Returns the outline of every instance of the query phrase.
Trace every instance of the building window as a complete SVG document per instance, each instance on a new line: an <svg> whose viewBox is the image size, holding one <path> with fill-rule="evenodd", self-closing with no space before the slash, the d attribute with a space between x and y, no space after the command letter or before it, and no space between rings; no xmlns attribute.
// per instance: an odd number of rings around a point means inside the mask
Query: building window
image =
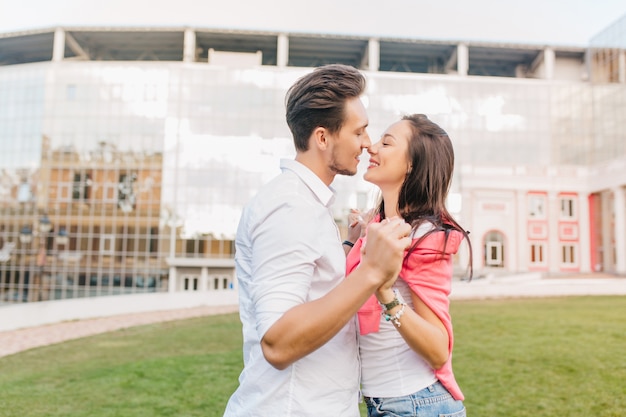
<svg viewBox="0 0 626 417"><path fill-rule="evenodd" d="M185 254L189 257L200 257L204 255L206 251L205 246L206 248L206 241L201 237L189 239L184 240L185 244Z"/></svg>
<svg viewBox="0 0 626 417"><path fill-rule="evenodd" d="M30 184L26 182L24 182L19 185L17 198L19 203L27 203L33 200L33 195Z"/></svg>
<svg viewBox="0 0 626 417"><path fill-rule="evenodd" d="M232 281L230 277L225 275L211 275L209 278L209 290L223 290L232 289Z"/></svg>
<svg viewBox="0 0 626 417"><path fill-rule="evenodd" d="M158 252L158 238L159 240L158 231L159 231L158 227L153 227L149 229L149 251L152 255Z"/></svg>
<svg viewBox="0 0 626 417"><path fill-rule="evenodd" d="M546 218L546 199L545 195L533 194L535 195L529 195L528 202L528 216L531 218L542 218L540 219Z"/></svg>
<svg viewBox="0 0 626 417"><path fill-rule="evenodd" d="M576 214L575 208L575 202L574 198L570 197L562 197L560 200L561 214L561 218L566 219L571 219L575 218Z"/></svg>
<svg viewBox="0 0 626 417"><path fill-rule="evenodd" d="M115 204L117 196L118 188L116 183L108 183L101 184L102 201L105 203Z"/></svg>
<svg viewBox="0 0 626 417"><path fill-rule="evenodd" d="M562 245L562 263L565 265L574 265L577 263L576 254L576 246L574 245Z"/></svg>
<svg viewBox="0 0 626 417"><path fill-rule="evenodd" d="M115 237L114 235L110 235L106 234L108 235L102 235L100 238L100 252L103 254L111 255L114 253L115 249Z"/></svg>
<svg viewBox="0 0 626 417"><path fill-rule="evenodd" d="M84 172L74 173L72 189L72 199L76 201L84 201L89 200L89 187L91 183L91 178L89 173Z"/></svg>
<svg viewBox="0 0 626 417"><path fill-rule="evenodd" d="M135 209L136 198L134 190L134 184L137 179L137 175L133 173L123 173L119 175L118 190L118 206L123 212L128 213Z"/></svg>
<svg viewBox="0 0 626 417"><path fill-rule="evenodd" d="M534 265L545 265L545 257L546 247L545 243L532 243L530 247L530 263Z"/></svg>
<svg viewBox="0 0 626 417"><path fill-rule="evenodd" d="M185 291L198 291L199 289L199 277L196 275L184 275L180 278L182 278L182 290Z"/></svg>
<svg viewBox="0 0 626 417"><path fill-rule="evenodd" d="M67 182L63 183L59 183L58 187L58 191L57 198L59 201L68 202L71 200L71 195L73 198L73 187L71 183Z"/></svg>

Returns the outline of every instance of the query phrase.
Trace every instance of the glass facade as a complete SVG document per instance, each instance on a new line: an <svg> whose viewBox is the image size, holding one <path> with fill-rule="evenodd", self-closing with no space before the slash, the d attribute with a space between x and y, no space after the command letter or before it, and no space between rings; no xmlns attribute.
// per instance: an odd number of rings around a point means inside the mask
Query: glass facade
<svg viewBox="0 0 626 417"><path fill-rule="evenodd" d="M279 172L279 158L293 158L294 148L284 117L284 94L294 81L312 68L264 66L240 67L193 62L63 61L0 66L0 299L5 302L28 301L198 288L198 268L208 268L209 290L233 287L234 236L242 207L260 187ZM365 71L369 85L365 100L370 119L369 133L374 142L388 125L406 113L424 113L447 130L455 146L457 166L452 192L454 198L465 192L462 166L521 167L532 172L545 172L555 166L589 167L625 154L626 84L558 80ZM358 176L337 178L333 185L337 192L335 212L338 223L345 221L349 207L372 207L376 192ZM545 265L544 242L533 247L533 262ZM173 272L184 278L176 287L171 282ZM502 264L505 254L493 258ZM363 157L362 172L369 158Z"/></svg>
<svg viewBox="0 0 626 417"><path fill-rule="evenodd" d="M607 167L615 166L619 172L624 172L623 164L626 153L626 14L591 39L588 54L588 63L593 83L594 106L592 110L595 121L594 130L594 153L599 156L596 161ZM595 271L607 271L622 274L626 271L626 210L624 182L610 180L613 176L600 173L607 178L607 186L594 191L590 196L589 209L592 214L590 235L591 263Z"/></svg>

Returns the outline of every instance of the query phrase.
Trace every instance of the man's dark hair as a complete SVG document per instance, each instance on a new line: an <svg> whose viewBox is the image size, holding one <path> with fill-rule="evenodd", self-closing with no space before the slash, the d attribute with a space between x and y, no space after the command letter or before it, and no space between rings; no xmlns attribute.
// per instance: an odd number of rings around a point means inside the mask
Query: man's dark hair
<svg viewBox="0 0 626 417"><path fill-rule="evenodd" d="M365 77L355 68L347 65L333 64L316 68L310 73L300 78L287 92L285 101L286 105L286 119L293 136L295 146L298 151L307 151L309 138L314 129L318 127L324 127L332 133L339 131L343 124L345 116L344 108L346 100L359 97L364 92L366 85Z"/></svg>

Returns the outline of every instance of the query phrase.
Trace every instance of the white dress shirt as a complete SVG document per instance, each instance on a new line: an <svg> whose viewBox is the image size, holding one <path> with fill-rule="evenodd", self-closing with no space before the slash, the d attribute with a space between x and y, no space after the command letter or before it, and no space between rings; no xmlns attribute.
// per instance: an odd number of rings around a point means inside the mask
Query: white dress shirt
<svg viewBox="0 0 626 417"><path fill-rule="evenodd" d="M244 367L239 379L240 385L230 399L224 416L282 416L286 417L307 416L341 416L358 417L359 365L355 320L351 320L338 334L323 346L283 370L277 370L264 359L260 343L266 331L290 308L323 297L345 277L345 257L339 233L330 208L334 198L333 191L305 166L293 160L281 160L282 174L263 187L244 209L237 232L235 257L244 345L243 351Z"/></svg>

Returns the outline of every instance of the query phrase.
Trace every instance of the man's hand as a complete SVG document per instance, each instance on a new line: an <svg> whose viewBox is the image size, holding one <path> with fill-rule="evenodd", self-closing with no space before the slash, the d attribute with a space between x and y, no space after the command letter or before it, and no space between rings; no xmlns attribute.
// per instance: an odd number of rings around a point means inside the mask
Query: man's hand
<svg viewBox="0 0 626 417"><path fill-rule="evenodd" d="M390 287L397 277L401 269L403 259L405 250L409 248L411 241L409 236L411 232L411 226L398 217L384 219L381 223L371 223L368 228L366 244L362 248L362 254L361 265L366 268L370 268L372 272L370 278L378 280L378 286Z"/></svg>

